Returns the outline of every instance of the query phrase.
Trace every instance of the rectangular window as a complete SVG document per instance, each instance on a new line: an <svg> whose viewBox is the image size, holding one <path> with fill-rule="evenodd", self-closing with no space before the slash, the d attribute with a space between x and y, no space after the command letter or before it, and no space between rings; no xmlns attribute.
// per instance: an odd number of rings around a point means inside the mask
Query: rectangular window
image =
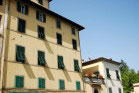
<svg viewBox="0 0 139 93"><path fill-rule="evenodd" d="M16 61L21 62L23 62L24 64L25 60L25 48L21 46L16 46Z"/></svg>
<svg viewBox="0 0 139 93"><path fill-rule="evenodd" d="M61 29L61 22L58 18L56 21L56 26L57 28Z"/></svg>
<svg viewBox="0 0 139 93"><path fill-rule="evenodd" d="M57 34L57 44L63 45L62 44L62 35L58 33Z"/></svg>
<svg viewBox="0 0 139 93"><path fill-rule="evenodd" d="M2 15L0 15L0 28L1 26Z"/></svg>
<svg viewBox="0 0 139 93"><path fill-rule="evenodd" d="M24 86L24 77L22 76L16 76L15 87L18 88L23 88Z"/></svg>
<svg viewBox="0 0 139 93"><path fill-rule="evenodd" d="M44 52L40 51L38 51L38 65L45 66L46 65L45 54Z"/></svg>
<svg viewBox="0 0 139 93"><path fill-rule="evenodd" d="M63 56L58 56L58 68L60 69L64 69L65 68L63 60Z"/></svg>
<svg viewBox="0 0 139 93"><path fill-rule="evenodd" d="M36 19L42 22L46 22L46 14L39 11L36 11Z"/></svg>
<svg viewBox="0 0 139 93"><path fill-rule="evenodd" d="M121 88L117 89L119 90L119 93L122 93Z"/></svg>
<svg viewBox="0 0 139 93"><path fill-rule="evenodd" d="M59 88L60 90L64 90L65 88L65 81L63 80L59 80Z"/></svg>
<svg viewBox="0 0 139 93"><path fill-rule="evenodd" d="M72 39L72 41L73 49L77 50L77 44L76 40Z"/></svg>
<svg viewBox="0 0 139 93"><path fill-rule="evenodd" d="M39 3L43 5L43 0L38 0L38 4Z"/></svg>
<svg viewBox="0 0 139 93"><path fill-rule="evenodd" d="M74 60L74 71L80 72L80 69L78 60Z"/></svg>
<svg viewBox="0 0 139 93"><path fill-rule="evenodd" d="M116 70L116 76L119 81L120 79L120 78L118 70Z"/></svg>
<svg viewBox="0 0 139 93"><path fill-rule="evenodd" d="M19 18L18 21L18 32L20 32L25 33L26 23L26 21L22 19Z"/></svg>
<svg viewBox="0 0 139 93"><path fill-rule="evenodd" d="M76 88L77 90L81 90L80 82L78 80L76 83Z"/></svg>
<svg viewBox="0 0 139 93"><path fill-rule="evenodd" d="M110 80L111 76L108 68L106 68L107 78L109 78Z"/></svg>
<svg viewBox="0 0 139 93"><path fill-rule="evenodd" d="M24 14L28 14L28 5L21 4L20 2L17 2L17 11L23 13Z"/></svg>
<svg viewBox="0 0 139 93"><path fill-rule="evenodd" d="M75 28L73 26L71 29L72 34L75 35L76 35L75 30Z"/></svg>
<svg viewBox="0 0 139 93"><path fill-rule="evenodd" d="M109 88L109 93L112 93L112 88Z"/></svg>
<svg viewBox="0 0 139 93"><path fill-rule="evenodd" d="M45 39L45 35L44 28L39 26L38 27L38 38L45 40L43 39Z"/></svg>
<svg viewBox="0 0 139 93"><path fill-rule="evenodd" d="M3 3L3 0L0 0L0 5L4 4Z"/></svg>
<svg viewBox="0 0 139 93"><path fill-rule="evenodd" d="M45 88L45 79L43 78L39 78L39 88Z"/></svg>

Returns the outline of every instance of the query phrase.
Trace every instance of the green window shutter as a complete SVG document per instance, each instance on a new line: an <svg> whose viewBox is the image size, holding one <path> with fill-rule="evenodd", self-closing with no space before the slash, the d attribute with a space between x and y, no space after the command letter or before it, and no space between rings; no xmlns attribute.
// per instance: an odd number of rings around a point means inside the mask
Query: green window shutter
<svg viewBox="0 0 139 93"><path fill-rule="evenodd" d="M58 56L58 68L60 69L64 69L63 57L62 56Z"/></svg>
<svg viewBox="0 0 139 93"><path fill-rule="evenodd" d="M39 11L36 11L36 19L39 20Z"/></svg>
<svg viewBox="0 0 139 93"><path fill-rule="evenodd" d="M65 88L65 84L64 80L59 80L59 88L60 90L64 90Z"/></svg>
<svg viewBox="0 0 139 93"><path fill-rule="evenodd" d="M78 60L74 60L74 70L80 72L80 69Z"/></svg>
<svg viewBox="0 0 139 93"><path fill-rule="evenodd" d="M72 41L73 47L73 49L77 50L77 44L76 40L73 39Z"/></svg>
<svg viewBox="0 0 139 93"><path fill-rule="evenodd" d="M39 88L45 88L45 79L41 78L39 78Z"/></svg>
<svg viewBox="0 0 139 93"><path fill-rule="evenodd" d="M16 46L16 61L23 62L25 62L25 48L21 46Z"/></svg>
<svg viewBox="0 0 139 93"><path fill-rule="evenodd" d="M21 11L21 7L20 2L17 2L17 11L20 12Z"/></svg>
<svg viewBox="0 0 139 93"><path fill-rule="evenodd" d="M16 86L15 84L16 88L23 88L24 86L24 77L22 76L16 76Z"/></svg>
<svg viewBox="0 0 139 93"><path fill-rule="evenodd" d="M119 81L120 79L120 78L118 70L116 70L116 76Z"/></svg>
<svg viewBox="0 0 139 93"><path fill-rule="evenodd" d="M18 31L21 32L25 33L26 24L25 20L21 19L19 19L18 22Z"/></svg>
<svg viewBox="0 0 139 93"><path fill-rule="evenodd" d="M109 72L109 70L110 69L106 68L107 79L108 77L110 80L111 76Z"/></svg>
<svg viewBox="0 0 139 93"><path fill-rule="evenodd" d="M45 53L41 51L38 51L38 65L46 66L44 65L46 64L45 57Z"/></svg>
<svg viewBox="0 0 139 93"><path fill-rule="evenodd" d="M28 5L25 5L25 14L28 14Z"/></svg>
<svg viewBox="0 0 139 93"><path fill-rule="evenodd" d="M80 82L78 80L76 83L76 88L77 90L81 90Z"/></svg>
<svg viewBox="0 0 139 93"><path fill-rule="evenodd" d="M39 26L38 27L38 38L45 39L45 35L44 28Z"/></svg>
<svg viewBox="0 0 139 93"><path fill-rule="evenodd" d="M57 34L57 44L63 45L62 44L62 35L58 33Z"/></svg>

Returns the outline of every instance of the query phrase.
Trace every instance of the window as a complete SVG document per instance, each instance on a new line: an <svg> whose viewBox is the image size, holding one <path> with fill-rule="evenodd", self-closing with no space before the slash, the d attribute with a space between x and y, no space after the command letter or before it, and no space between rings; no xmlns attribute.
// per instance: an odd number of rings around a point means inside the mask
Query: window
<svg viewBox="0 0 139 93"><path fill-rule="evenodd" d="M119 93L122 93L121 88L117 89L119 90Z"/></svg>
<svg viewBox="0 0 139 93"><path fill-rule="evenodd" d="M72 41L73 47L73 49L77 50L77 44L76 40L73 39Z"/></svg>
<svg viewBox="0 0 139 93"><path fill-rule="evenodd" d="M63 61L63 56L58 56L58 68L60 69L64 69L65 67Z"/></svg>
<svg viewBox="0 0 139 93"><path fill-rule="evenodd" d="M80 69L78 60L74 60L74 71L80 72Z"/></svg>
<svg viewBox="0 0 139 93"><path fill-rule="evenodd" d="M16 61L24 63L25 61L25 48L21 46L16 46Z"/></svg>
<svg viewBox="0 0 139 93"><path fill-rule="evenodd" d="M64 80L59 80L59 88L60 90L64 90L65 88L65 84Z"/></svg>
<svg viewBox="0 0 139 93"><path fill-rule="evenodd" d="M56 26L57 28L61 29L61 22L58 18L56 21Z"/></svg>
<svg viewBox="0 0 139 93"><path fill-rule="evenodd" d="M0 5L4 4L3 3L3 0L0 0Z"/></svg>
<svg viewBox="0 0 139 93"><path fill-rule="evenodd" d="M112 88L109 88L109 93L112 93Z"/></svg>
<svg viewBox="0 0 139 93"><path fill-rule="evenodd" d="M28 14L28 6L26 5L24 5L19 2L17 2L17 11L23 13L24 14Z"/></svg>
<svg viewBox="0 0 139 93"><path fill-rule="evenodd" d="M45 79L43 78L39 78L39 88L45 88Z"/></svg>
<svg viewBox="0 0 139 93"><path fill-rule="evenodd" d="M43 5L43 0L38 0L38 4L39 3Z"/></svg>
<svg viewBox="0 0 139 93"><path fill-rule="evenodd" d="M38 51L38 65L45 66L46 64L45 57L45 53L41 51Z"/></svg>
<svg viewBox="0 0 139 93"><path fill-rule="evenodd" d="M39 11L36 11L36 19L42 22L46 22L46 14Z"/></svg>
<svg viewBox="0 0 139 93"><path fill-rule="evenodd" d="M15 87L18 88L23 88L24 86L24 77L22 76L16 76Z"/></svg>
<svg viewBox="0 0 139 93"><path fill-rule="evenodd" d="M120 78L118 70L116 70L116 76L119 81L120 79Z"/></svg>
<svg viewBox="0 0 139 93"><path fill-rule="evenodd" d="M76 35L75 30L75 28L73 26L71 29L73 35Z"/></svg>
<svg viewBox="0 0 139 93"><path fill-rule="evenodd" d="M63 45L62 44L62 35L58 33L57 34L57 44Z"/></svg>
<svg viewBox="0 0 139 93"><path fill-rule="evenodd" d="M109 78L110 80L111 76L109 72L109 69L108 68L106 69L107 77L108 78Z"/></svg>
<svg viewBox="0 0 139 93"><path fill-rule="evenodd" d="M26 21L22 19L19 18L18 23L18 32L20 32L25 33L26 23Z"/></svg>
<svg viewBox="0 0 139 93"><path fill-rule="evenodd" d="M78 80L76 83L76 88L77 90L81 90L80 83Z"/></svg>
<svg viewBox="0 0 139 93"><path fill-rule="evenodd" d="M45 40L43 39L45 39L45 35L44 28L39 26L38 27L38 38Z"/></svg>

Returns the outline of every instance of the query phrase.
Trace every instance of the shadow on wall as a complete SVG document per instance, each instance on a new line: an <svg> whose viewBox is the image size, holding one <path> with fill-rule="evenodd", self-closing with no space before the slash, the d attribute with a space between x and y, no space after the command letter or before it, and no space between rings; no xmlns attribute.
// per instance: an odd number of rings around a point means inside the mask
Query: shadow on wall
<svg viewBox="0 0 139 93"><path fill-rule="evenodd" d="M72 81L68 72L66 69L66 67L63 71L64 74L68 82L72 82Z"/></svg>
<svg viewBox="0 0 139 93"><path fill-rule="evenodd" d="M29 78L34 79L36 78L34 74L32 69L31 68L27 59L26 57L26 63L28 64L23 64L23 66Z"/></svg>
<svg viewBox="0 0 139 93"><path fill-rule="evenodd" d="M44 67L44 70L47 75L49 79L50 80L54 80L54 78L51 71L50 72L50 68L46 67Z"/></svg>
<svg viewBox="0 0 139 93"><path fill-rule="evenodd" d="M44 41L44 43L47 49L50 54L54 54L50 46L47 41Z"/></svg>

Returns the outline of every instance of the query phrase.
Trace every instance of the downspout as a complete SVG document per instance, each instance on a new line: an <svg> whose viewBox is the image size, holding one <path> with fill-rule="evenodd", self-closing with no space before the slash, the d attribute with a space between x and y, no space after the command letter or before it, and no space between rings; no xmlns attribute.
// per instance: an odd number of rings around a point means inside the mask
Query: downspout
<svg viewBox="0 0 139 93"><path fill-rule="evenodd" d="M4 21L5 22L1 25L3 25L2 38L2 46L1 51L2 49L1 54L1 60L0 58L1 64L1 70L0 68L1 72L0 74L1 74L0 78L1 84L2 93L4 93L3 89L4 83L3 79L5 78L3 77L4 73L3 70L4 72L4 63L5 65L4 60L5 48L6 38L6 34L8 22L8 18L9 4L10 0L5 0L5 5L4 3L5 8Z"/></svg>

